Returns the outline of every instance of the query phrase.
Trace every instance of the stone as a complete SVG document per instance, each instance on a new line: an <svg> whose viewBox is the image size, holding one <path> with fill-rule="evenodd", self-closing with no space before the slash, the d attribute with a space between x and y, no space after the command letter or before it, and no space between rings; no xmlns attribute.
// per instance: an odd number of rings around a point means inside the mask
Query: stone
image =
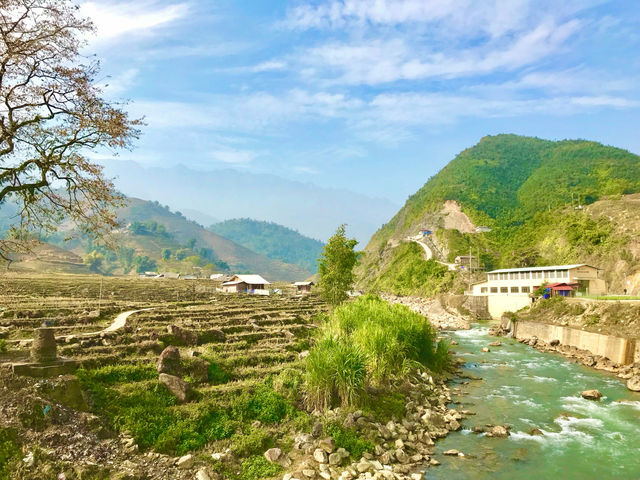
<svg viewBox="0 0 640 480"><path fill-rule="evenodd" d="M497 347L502 345L500 341L495 341L490 343L489 342L489 346L492 346Z"/></svg>
<svg viewBox="0 0 640 480"><path fill-rule="evenodd" d="M640 375L635 375L628 379L626 385L629 390L636 392L640 392Z"/></svg>
<svg viewBox="0 0 640 480"><path fill-rule="evenodd" d="M311 435L315 438L319 438L322 434L323 430L323 426L321 422L316 422L313 426L311 430Z"/></svg>
<svg viewBox="0 0 640 480"><path fill-rule="evenodd" d="M538 436L543 435L543 433L540 429L536 428L532 428L530 431L530 435L534 436Z"/></svg>
<svg viewBox="0 0 640 480"><path fill-rule="evenodd" d="M282 454L282 450L278 448L272 448L264 452L264 456L269 462L273 463L277 462L280 458Z"/></svg>
<svg viewBox="0 0 640 480"><path fill-rule="evenodd" d="M397 461L402 464L405 464L409 462L409 456L402 449L399 449L395 450L394 455Z"/></svg>
<svg viewBox="0 0 640 480"><path fill-rule="evenodd" d="M196 480L212 480L209 474L205 468L201 468L196 474Z"/></svg>
<svg viewBox="0 0 640 480"><path fill-rule="evenodd" d="M341 465L343 458L339 453L335 452L331 454L330 454L328 458L328 461L330 465ZM323 453L325 453L324 450Z"/></svg>
<svg viewBox="0 0 640 480"><path fill-rule="evenodd" d="M315 477L316 473L315 470L311 469L304 469L302 472L305 477L311 478Z"/></svg>
<svg viewBox="0 0 640 480"><path fill-rule="evenodd" d="M586 390L581 393L582 397L589 400L599 400L602 396L601 392L597 390L593 389L595 390Z"/></svg>
<svg viewBox="0 0 640 480"><path fill-rule="evenodd" d="M551 346L558 346L560 344L560 340L556 339L554 339L549 342L550 347Z"/></svg>
<svg viewBox="0 0 640 480"><path fill-rule="evenodd" d="M483 352L490 352L490 349L488 347L484 347L480 350Z"/></svg>
<svg viewBox="0 0 640 480"><path fill-rule="evenodd" d="M303 350L305 351L302 351L298 354L298 358L302 360L303 359L307 358L310 354L310 351L308 350Z"/></svg>
<svg viewBox="0 0 640 480"><path fill-rule="evenodd" d="M449 456L459 456L460 454L460 452L458 450L454 449L450 449L445 451L444 450L443 454Z"/></svg>
<svg viewBox="0 0 640 480"><path fill-rule="evenodd" d="M87 412L89 408L83 395L79 380L76 376L67 374L40 384L39 392L46 398L53 400L57 403L63 404L77 410Z"/></svg>
<svg viewBox="0 0 640 480"><path fill-rule="evenodd" d="M454 419L449 422L450 431L451 430L456 431L460 429L461 427L461 426L457 420Z"/></svg>
<svg viewBox="0 0 640 480"><path fill-rule="evenodd" d="M167 328L168 333L173 336L176 341L183 345L189 345L194 346L198 344L198 333L192 330L183 328L176 325L169 325Z"/></svg>
<svg viewBox="0 0 640 480"><path fill-rule="evenodd" d="M217 453L212 453L211 456L214 461L221 461L223 462L227 460L228 458L228 453L222 452L215 452Z"/></svg>
<svg viewBox="0 0 640 480"><path fill-rule="evenodd" d="M366 460L362 459L356 466L356 470L360 473L364 473L369 471L373 468L371 464L371 463Z"/></svg>
<svg viewBox="0 0 640 480"><path fill-rule="evenodd" d="M433 466L438 466L442 464L437 460L432 458L429 463Z"/></svg>
<svg viewBox="0 0 640 480"><path fill-rule="evenodd" d="M397 450L398 449L402 449L404 447L404 443L403 440L399 439L397 439L394 444Z"/></svg>
<svg viewBox="0 0 640 480"><path fill-rule="evenodd" d="M410 475L411 480L422 480L424 476L423 474L419 473L414 473Z"/></svg>
<svg viewBox="0 0 640 480"><path fill-rule="evenodd" d="M190 385L179 377L160 372L159 381L166 386L169 391L173 394L180 403L184 403L190 401L193 397L193 391Z"/></svg>
<svg viewBox="0 0 640 480"><path fill-rule="evenodd" d="M503 426L497 425L491 428L490 432L491 436L501 438L509 436L509 432L507 428Z"/></svg>
<svg viewBox="0 0 640 480"><path fill-rule="evenodd" d="M328 462L328 457L327 452L320 448L316 448L313 454L313 459L319 463L323 464Z"/></svg>
<svg viewBox="0 0 640 480"><path fill-rule="evenodd" d="M335 442L333 438L331 437L326 437L318 442L318 447L325 451L325 452L329 454L334 452L335 448Z"/></svg>
<svg viewBox="0 0 640 480"><path fill-rule="evenodd" d="M156 366L158 373L172 375L176 376L180 374L180 354L178 348L174 346L167 346L160 355Z"/></svg>
<svg viewBox="0 0 640 480"><path fill-rule="evenodd" d="M343 422L343 427L346 428L354 428L356 425L356 421L352 413L348 413Z"/></svg>
<svg viewBox="0 0 640 480"><path fill-rule="evenodd" d="M43 327L35 330L35 335L31 345L30 356L32 361L36 363L41 363L43 364L55 362L57 355L56 353L57 347L53 328Z"/></svg>
<svg viewBox="0 0 640 480"><path fill-rule="evenodd" d="M181 457L177 460L176 465L178 468L187 469L192 467L194 463L194 459L192 455L188 454Z"/></svg>

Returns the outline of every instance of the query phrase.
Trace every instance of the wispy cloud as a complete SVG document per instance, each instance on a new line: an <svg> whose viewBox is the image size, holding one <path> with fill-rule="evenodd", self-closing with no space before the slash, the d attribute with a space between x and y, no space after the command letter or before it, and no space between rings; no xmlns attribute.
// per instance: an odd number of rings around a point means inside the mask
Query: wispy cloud
<svg viewBox="0 0 640 480"><path fill-rule="evenodd" d="M126 35L147 35L151 32L186 16L189 12L189 7L187 3L176 3L168 5L162 5L155 1L144 0L133 2L85 2L80 5L80 14L91 18L97 30L96 38L92 39L93 43L101 43L113 41Z"/></svg>

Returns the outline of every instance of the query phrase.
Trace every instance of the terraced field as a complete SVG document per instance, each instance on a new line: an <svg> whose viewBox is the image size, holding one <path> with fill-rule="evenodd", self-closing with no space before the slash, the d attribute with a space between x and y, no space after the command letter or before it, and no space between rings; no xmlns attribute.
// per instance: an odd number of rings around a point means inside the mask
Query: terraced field
<svg viewBox="0 0 640 480"><path fill-rule="evenodd" d="M0 339L4 339L4 352L0 351L0 366L27 358L34 330L44 324L55 328L59 355L76 361L79 366L78 375L89 410L98 416L105 428L133 438L140 451L150 449L171 455L197 450L211 441L222 440L228 448L244 436L261 435L258 449L236 447L240 456L258 453L277 439L277 432L269 441L265 432L258 433L244 421L255 421L261 415L229 413L228 420L211 423L211 415L227 415L224 409L235 412L252 402L256 391L285 407L282 416L295 417L295 401L287 403L282 395L271 389L272 379L284 371L302 372L302 352L308 349L316 315L328 308L316 295L295 296L292 291L276 296L266 297L217 293L215 283L206 280L196 281L56 276L0 276ZM160 353L169 345L176 346L180 351L182 375L196 393L194 401L182 405L171 397L159 382L156 366ZM168 443L163 440L163 432L153 432L154 424L165 422L165 430L189 417L203 431L192 432L199 440L179 438ZM15 418L22 418L18 398L22 395L38 402L40 397L32 395L34 385L27 383L13 393L15 405L9 401L0 407L8 414L0 423L0 427L25 428L12 420L11 409L15 408ZM130 315L123 327L115 331L104 331L120 312L146 309ZM162 419L135 419L150 412L161 413ZM224 430L211 434L213 423ZM146 413L132 414L130 406ZM131 424L142 421L138 430ZM16 381L5 376L6 384ZM123 453L114 449L112 455Z"/></svg>

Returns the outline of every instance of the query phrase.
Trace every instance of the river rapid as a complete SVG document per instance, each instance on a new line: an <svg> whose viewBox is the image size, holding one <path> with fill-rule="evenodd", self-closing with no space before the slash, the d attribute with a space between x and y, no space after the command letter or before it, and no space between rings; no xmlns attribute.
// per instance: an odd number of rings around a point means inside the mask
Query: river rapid
<svg viewBox="0 0 640 480"><path fill-rule="evenodd" d="M476 324L471 330L451 332L448 336L459 343L451 348L467 363L463 366L464 375L481 380L460 378L452 383L452 408L476 412L462 422L462 429L452 433L436 444L436 458L442 462L441 466L429 468L426 474L427 479L614 479L640 479L640 394L628 391L621 380L603 373L572 363L560 355L544 353L510 339L499 338L503 346L489 347L491 352L481 352L481 348L497 339L488 335L488 328ZM491 438L472 432L472 427L487 425L511 425L511 435L506 438ZM581 398L581 391L598 388L604 396L599 402ZM441 454L448 449L458 449L465 457L448 457ZM529 434L534 427L540 429L544 435L536 436Z"/></svg>

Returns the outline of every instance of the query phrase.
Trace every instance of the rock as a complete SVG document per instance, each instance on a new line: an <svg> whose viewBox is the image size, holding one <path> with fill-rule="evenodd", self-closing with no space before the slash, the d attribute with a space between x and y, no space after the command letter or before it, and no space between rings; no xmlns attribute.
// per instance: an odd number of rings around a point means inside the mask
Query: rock
<svg viewBox="0 0 640 480"><path fill-rule="evenodd" d="M497 425L493 427L492 427L490 431L491 436L501 438L509 436L509 432L507 428L503 426Z"/></svg>
<svg viewBox="0 0 640 480"><path fill-rule="evenodd" d="M192 330L187 329L180 327L176 325L169 325L167 328L168 333L173 336L178 343L182 345L189 345L194 346L198 344L198 333Z"/></svg>
<svg viewBox="0 0 640 480"><path fill-rule="evenodd" d="M530 430L530 435L535 436L543 435L543 433L540 429L536 428L534 428Z"/></svg>
<svg viewBox="0 0 640 480"><path fill-rule="evenodd" d="M342 424L344 428L354 428L356 425L356 421L352 413L348 413L345 419Z"/></svg>
<svg viewBox="0 0 640 480"><path fill-rule="evenodd" d="M397 439L395 442L395 445L396 449L402 449L404 447L404 443L401 439Z"/></svg>
<svg viewBox="0 0 640 480"><path fill-rule="evenodd" d="M221 461L223 462L227 460L229 456L228 453L218 452L214 453L212 453L211 456L214 461Z"/></svg>
<svg viewBox="0 0 640 480"><path fill-rule="evenodd" d="M328 462L328 459L327 452L320 448L316 448L313 454L313 458L319 463L323 464Z"/></svg>
<svg viewBox="0 0 640 480"><path fill-rule="evenodd" d="M411 480L422 480L424 476L423 474L419 473L414 473L410 475Z"/></svg>
<svg viewBox="0 0 640 480"><path fill-rule="evenodd" d="M196 480L212 480L210 476L205 468L201 468L196 474Z"/></svg>
<svg viewBox="0 0 640 480"><path fill-rule="evenodd" d="M489 342L489 346L492 346L497 347L502 345L500 341L495 341L490 343Z"/></svg>
<svg viewBox="0 0 640 480"><path fill-rule="evenodd" d="M460 454L461 453L457 450L455 449L451 449L444 452L443 453L444 455L451 456L459 456Z"/></svg>
<svg viewBox="0 0 640 480"><path fill-rule="evenodd" d="M450 430L456 431L460 429L461 427L461 426L457 420L453 419L454 420L451 420L449 424Z"/></svg>
<svg viewBox="0 0 640 480"><path fill-rule="evenodd" d="M483 352L490 352L490 349L488 347L484 347L480 350Z"/></svg>
<svg viewBox="0 0 640 480"><path fill-rule="evenodd" d="M364 473L372 470L374 468L373 467L370 462L364 459L362 459L356 466L356 470L360 473Z"/></svg>
<svg viewBox="0 0 640 480"><path fill-rule="evenodd" d="M193 398L193 391L190 385L179 377L160 372L159 381L164 384L167 388L176 398L181 403L187 402Z"/></svg>
<svg viewBox="0 0 640 480"><path fill-rule="evenodd" d="M303 350L305 351L301 351L298 355L299 360L300 359L304 359L308 357L310 353L310 351L308 350Z"/></svg>
<svg viewBox="0 0 640 480"><path fill-rule="evenodd" d="M278 448L272 448L264 452L264 456L269 462L274 463L278 461L282 455L282 450Z"/></svg>
<svg viewBox="0 0 640 480"><path fill-rule="evenodd" d="M313 426L311 431L311 435L315 438L319 438L322 434L323 430L323 426L321 422L316 422Z"/></svg>
<svg viewBox="0 0 640 480"><path fill-rule="evenodd" d="M325 451L325 452L329 454L334 452L335 448L335 443L334 439L330 437L326 437L318 442L318 447Z"/></svg>
<svg viewBox="0 0 640 480"><path fill-rule="evenodd" d="M176 376L180 374L180 354L178 348L174 346L167 346L161 353L156 366L158 373L162 373Z"/></svg>
<svg viewBox="0 0 640 480"><path fill-rule="evenodd" d="M442 464L437 460L432 458L429 463L433 466L438 466Z"/></svg>
<svg viewBox="0 0 640 480"><path fill-rule="evenodd" d="M394 455L397 461L402 464L405 464L409 462L409 456L401 449L397 449L394 453Z"/></svg>
<svg viewBox="0 0 640 480"><path fill-rule="evenodd" d="M636 392L640 392L640 375L635 375L628 379L626 385L629 390Z"/></svg>
<svg viewBox="0 0 640 480"><path fill-rule="evenodd" d="M204 331L200 332L197 336L197 343L202 344L222 342L226 342L226 334L222 330L213 328L215 329L211 329Z"/></svg>
<svg viewBox="0 0 640 480"><path fill-rule="evenodd" d="M330 454L328 458L328 461L330 465L341 465L343 458L339 453L335 452L335 453ZM325 453L324 450L323 453Z"/></svg>
<svg viewBox="0 0 640 480"><path fill-rule="evenodd" d="M593 400L599 400L602 396L601 392L598 392L600 391L593 389L595 390L586 390L581 393L582 397L586 399Z"/></svg>
<svg viewBox="0 0 640 480"><path fill-rule="evenodd" d="M305 477L311 478L315 477L316 473L315 470L311 469L304 469L302 472Z"/></svg>
<svg viewBox="0 0 640 480"><path fill-rule="evenodd" d="M188 469L192 467L194 463L194 459L192 455L188 454L181 457L177 460L176 464L177 468Z"/></svg>
<svg viewBox="0 0 640 480"><path fill-rule="evenodd" d="M556 346L560 344L560 340L556 339L554 339L549 342L550 347L551 346Z"/></svg>

